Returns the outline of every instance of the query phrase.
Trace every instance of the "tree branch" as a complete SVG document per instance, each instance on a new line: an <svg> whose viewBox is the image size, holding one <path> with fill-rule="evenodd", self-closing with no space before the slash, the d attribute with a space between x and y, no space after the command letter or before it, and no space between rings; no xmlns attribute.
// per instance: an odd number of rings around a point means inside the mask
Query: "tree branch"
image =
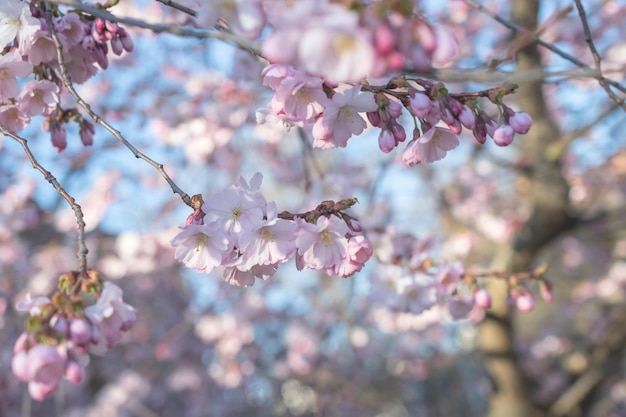
<svg viewBox="0 0 626 417"><path fill-rule="evenodd" d="M189 15L193 17L197 17L197 12L194 10L172 0L155 0L158 2L164 4L164 5L180 11Z"/></svg>
<svg viewBox="0 0 626 417"><path fill-rule="evenodd" d="M198 29L187 26L183 26L163 24L154 24L148 23L142 20L128 17L118 17L107 11L81 2L77 0L45 0L48 3L73 7L79 10L108 21L150 30L156 33L168 33L179 36L196 38L201 39L215 39L230 42L256 56L261 57L259 45L253 43L226 31L215 31L202 29Z"/></svg>
<svg viewBox="0 0 626 417"><path fill-rule="evenodd" d="M527 33L531 35L534 42L549 50L574 64L580 68L584 69L589 75L594 74L592 77L597 79L615 88L624 93L626 93L626 87L615 81L605 77L596 69L592 68L574 56L547 42L538 37L527 29L513 23L505 19L473 0L463 0L466 4L487 15L509 29L519 33Z"/></svg>
<svg viewBox="0 0 626 417"><path fill-rule="evenodd" d="M596 72L601 75L602 73L601 62L601 58L596 48L592 38L587 18L586 13L580 0L575 0L575 2L585 34L585 40L588 45L594 59ZM608 84L605 78L602 76L597 78L600 85L606 92L608 96L624 110L626 111L626 102L615 94Z"/></svg>
<svg viewBox="0 0 626 417"><path fill-rule="evenodd" d="M86 256L88 252L85 242L85 226L84 217L81 206L76 203L75 199L62 187L56 178L37 161L28 145L27 140L10 131L0 124L0 131L4 136L12 138L20 144L34 168L41 172L44 177L54 188L60 196L66 200L74 212L77 224L77 243L78 249L77 253L78 265L78 270L81 277L87 277L87 263Z"/></svg>
<svg viewBox="0 0 626 417"><path fill-rule="evenodd" d="M145 161L156 169L166 181L169 185L174 193L179 194L184 203L192 207L190 196L183 191L171 178L165 170L163 164L156 162L138 150L114 128L100 116L92 110L90 105L78 94L73 85L69 74L66 67L63 55L62 46L56 32L52 18L51 12L48 8L46 12L46 21L50 29L51 35L56 46L57 53L57 57L63 83L79 106L84 109L96 123L102 126L131 151L136 158L141 159Z"/></svg>

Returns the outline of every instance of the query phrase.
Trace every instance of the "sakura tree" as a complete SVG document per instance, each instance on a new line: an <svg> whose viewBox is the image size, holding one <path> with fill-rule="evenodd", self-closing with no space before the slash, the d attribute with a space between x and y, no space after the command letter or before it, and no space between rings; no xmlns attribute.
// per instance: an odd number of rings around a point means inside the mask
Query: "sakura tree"
<svg viewBox="0 0 626 417"><path fill-rule="evenodd" d="M623 415L626 411L624 368L626 245L623 220L625 162L620 133L626 107L625 6L616 1L455 1L123 0L6 0L0 4L0 131L2 218L0 229L0 331L3 337L0 414L90 416L334 415L411 416L433 415L510 416Z"/></svg>

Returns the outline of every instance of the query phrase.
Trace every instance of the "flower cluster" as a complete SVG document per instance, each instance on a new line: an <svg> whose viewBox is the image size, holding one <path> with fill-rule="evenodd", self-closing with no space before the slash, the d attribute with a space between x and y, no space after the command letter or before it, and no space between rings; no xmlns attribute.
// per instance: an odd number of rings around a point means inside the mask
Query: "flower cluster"
<svg viewBox="0 0 626 417"><path fill-rule="evenodd" d="M478 274L467 272L465 266L459 262L452 263L443 261L436 264L431 257L432 243L429 239L417 239L409 235L400 235L392 228L381 234L375 243L380 264L372 273L371 293L376 302L396 311L419 314L437 305L445 305L450 317L454 319L472 318L472 313L475 309L484 310L491 307L491 296L483 285L484 279L498 279L505 280L509 288L509 302L521 311L526 312L534 308L534 298L528 287L535 281L543 298L547 301L552 301L552 290L550 282L543 278L546 266L540 267L528 272L506 275L496 272Z"/></svg>
<svg viewBox="0 0 626 417"><path fill-rule="evenodd" d="M78 272L72 272L62 275L59 280L59 290L51 298L43 297L30 298L30 294L16 306L17 310L29 312L26 329L15 343L12 364L12 370L15 376L28 384L28 390L33 399L42 400L57 389L63 377L74 383L78 383L83 379L85 367L89 360L89 353L103 354L121 339L123 333L132 327L136 319L136 312L134 308L123 301L123 292L118 286L108 281L102 283L95 271L89 271L88 278L78 281ZM87 305L87 298L95 298L97 302Z"/></svg>
<svg viewBox="0 0 626 417"><path fill-rule="evenodd" d="M31 121L31 116L45 116L44 130L50 133L53 146L61 152L67 145L65 124L71 121L78 123L80 138L85 146L92 145L94 128L75 110L65 110L61 108L59 95L62 88L62 77L57 55L57 46L45 17L46 11L33 3L17 0L8 0L0 3L0 46L4 51L0 58L0 124L15 132L23 130ZM108 55L109 49L116 55L133 51L133 42L127 32L115 23L91 18L83 13L69 12L63 15L58 11L52 22L63 52L65 67L73 83L83 83L97 73L98 68L104 69L108 67ZM23 83L17 81L31 76L35 78Z"/></svg>
<svg viewBox="0 0 626 417"><path fill-rule="evenodd" d="M189 268L208 273L217 267L227 283L238 286L249 286L254 284L255 278L267 279L272 276L280 265L295 257L298 270L306 268L324 271L331 275L348 277L359 271L372 254L372 246L364 236L359 234L360 226L356 220L342 212L355 203L356 199L349 199L338 202L327 201L320 204L316 209L303 214L278 213L274 202L267 202L260 190L262 176L258 173L252 177L249 185L242 177L238 185L234 185L212 196L205 201L198 195L192 201L195 211L188 217L186 227L170 242L176 247L175 258Z"/></svg>

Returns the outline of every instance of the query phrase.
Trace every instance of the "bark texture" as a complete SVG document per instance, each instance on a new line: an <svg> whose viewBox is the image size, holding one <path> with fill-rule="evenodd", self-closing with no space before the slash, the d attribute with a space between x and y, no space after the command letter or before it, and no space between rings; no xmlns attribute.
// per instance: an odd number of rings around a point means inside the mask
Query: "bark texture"
<svg viewBox="0 0 626 417"><path fill-rule="evenodd" d="M494 270L503 270L511 273L530 270L537 254L549 242L561 234L567 225L568 186L562 175L560 162L552 160L547 156L547 148L561 136L559 130L547 111L542 83L537 81L520 85L517 96L519 107L531 115L534 122L531 130L520 142L522 156L528 163L528 184L519 204L531 206L531 214L510 245L502 248L496 255L493 266ZM489 400L489 417L528 417L539 414L533 408L524 384L523 374L514 349L515 331L512 318L513 312L506 302L507 286L502 282L494 282L490 288L494 302L491 310L479 329L479 347L485 356L485 364L494 382L495 392ZM511 21L532 31L537 25L539 0L514 0L511 4ZM516 56L517 66L520 71L535 69L542 66L538 45L533 42L519 50Z"/></svg>

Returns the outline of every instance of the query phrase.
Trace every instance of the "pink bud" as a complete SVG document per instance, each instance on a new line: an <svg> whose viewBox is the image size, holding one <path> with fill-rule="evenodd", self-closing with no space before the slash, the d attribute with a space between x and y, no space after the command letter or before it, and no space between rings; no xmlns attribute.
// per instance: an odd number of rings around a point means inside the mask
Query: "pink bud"
<svg viewBox="0 0 626 417"><path fill-rule="evenodd" d="M116 23L109 21L105 21L105 26L106 30L112 33L117 33L119 27L118 27L117 23Z"/></svg>
<svg viewBox="0 0 626 417"><path fill-rule="evenodd" d="M391 130L393 134L395 141L395 145L396 145L401 142L403 142L406 138L406 133L403 127L394 120L393 120L391 124Z"/></svg>
<svg viewBox="0 0 626 417"><path fill-rule="evenodd" d="M51 127L51 141L53 145L57 150L59 152L65 149L67 145L67 137L65 129L63 126L57 123L53 123Z"/></svg>
<svg viewBox="0 0 626 417"><path fill-rule="evenodd" d="M393 48L395 43L395 39L393 34L390 28L385 24L381 24L376 28L375 35L375 47L377 52L381 55L385 55L389 53Z"/></svg>
<svg viewBox="0 0 626 417"><path fill-rule="evenodd" d="M130 35L122 28L120 28L118 32L119 38L121 40L123 47L126 51L130 53L134 50L134 43Z"/></svg>
<svg viewBox="0 0 626 417"><path fill-rule="evenodd" d="M376 112L367 112L366 114L369 121L374 127L379 127L381 124L381 117L379 111L374 111Z"/></svg>
<svg viewBox="0 0 626 417"><path fill-rule="evenodd" d="M28 368L28 357L27 352L23 351L18 352L14 353L11 363L11 368L14 375L23 382L27 382L29 377Z"/></svg>
<svg viewBox="0 0 626 417"><path fill-rule="evenodd" d="M68 323L65 317L57 315L56 315L51 319L50 323L51 327L56 331L61 334L66 335L68 331Z"/></svg>
<svg viewBox="0 0 626 417"><path fill-rule="evenodd" d="M392 133L388 130L382 130L378 138L379 146L382 152L387 153L391 152L394 148L396 146L396 142L394 137Z"/></svg>
<svg viewBox="0 0 626 417"><path fill-rule="evenodd" d="M474 294L474 300L477 306L484 309L487 309L491 307L491 303L492 301L490 293L485 289L483 288L479 288Z"/></svg>
<svg viewBox="0 0 626 417"><path fill-rule="evenodd" d="M70 335L73 341L78 345L85 345L90 341L91 337L91 325L84 319L73 319L70 323Z"/></svg>
<svg viewBox="0 0 626 417"><path fill-rule="evenodd" d="M74 360L69 360L65 372L65 376L70 382L75 383L79 383L83 380L84 376L84 370L82 366Z"/></svg>
<svg viewBox="0 0 626 417"><path fill-rule="evenodd" d="M532 125L532 119L527 113L523 112L517 112L512 116L508 120L509 124L516 133L522 134L526 134L530 129Z"/></svg>
<svg viewBox="0 0 626 417"><path fill-rule="evenodd" d="M525 294L518 296L515 300L516 307L521 311L524 312L528 312L534 309L534 300L533 296L529 293L525 293Z"/></svg>
<svg viewBox="0 0 626 417"><path fill-rule="evenodd" d="M476 118L474 113L471 108L465 105L458 116L458 119L462 125L468 129L472 129L475 127L476 123Z"/></svg>
<svg viewBox="0 0 626 417"><path fill-rule="evenodd" d="M482 122L478 123L477 121L477 123L473 129L473 133L474 137L479 144L484 144L486 141L487 131L484 124Z"/></svg>
<svg viewBox="0 0 626 417"><path fill-rule="evenodd" d="M113 37L111 40L111 49L114 54L120 56L124 50L123 45L119 37Z"/></svg>
<svg viewBox="0 0 626 417"><path fill-rule="evenodd" d="M417 117L422 118L427 117L431 110L432 106L432 102L430 98L425 94L418 92L411 96L410 101L410 107L413 112Z"/></svg>
<svg viewBox="0 0 626 417"><path fill-rule="evenodd" d="M104 33L105 29L105 23L102 19L98 18L96 18L94 23L94 27L95 27L97 33L102 34Z"/></svg>
<svg viewBox="0 0 626 417"><path fill-rule="evenodd" d="M400 117L402 113L402 108L403 108L401 104L395 101L391 100L390 99L387 107L387 111L390 116L395 119L396 118Z"/></svg>
<svg viewBox="0 0 626 417"><path fill-rule="evenodd" d="M495 129L492 137L497 146L507 146L511 144L514 138L515 133L512 127L508 125L502 125Z"/></svg>
<svg viewBox="0 0 626 417"><path fill-rule="evenodd" d="M54 346L39 344L31 348L28 352L28 380L43 384L56 386L63 375L65 370L65 361Z"/></svg>

